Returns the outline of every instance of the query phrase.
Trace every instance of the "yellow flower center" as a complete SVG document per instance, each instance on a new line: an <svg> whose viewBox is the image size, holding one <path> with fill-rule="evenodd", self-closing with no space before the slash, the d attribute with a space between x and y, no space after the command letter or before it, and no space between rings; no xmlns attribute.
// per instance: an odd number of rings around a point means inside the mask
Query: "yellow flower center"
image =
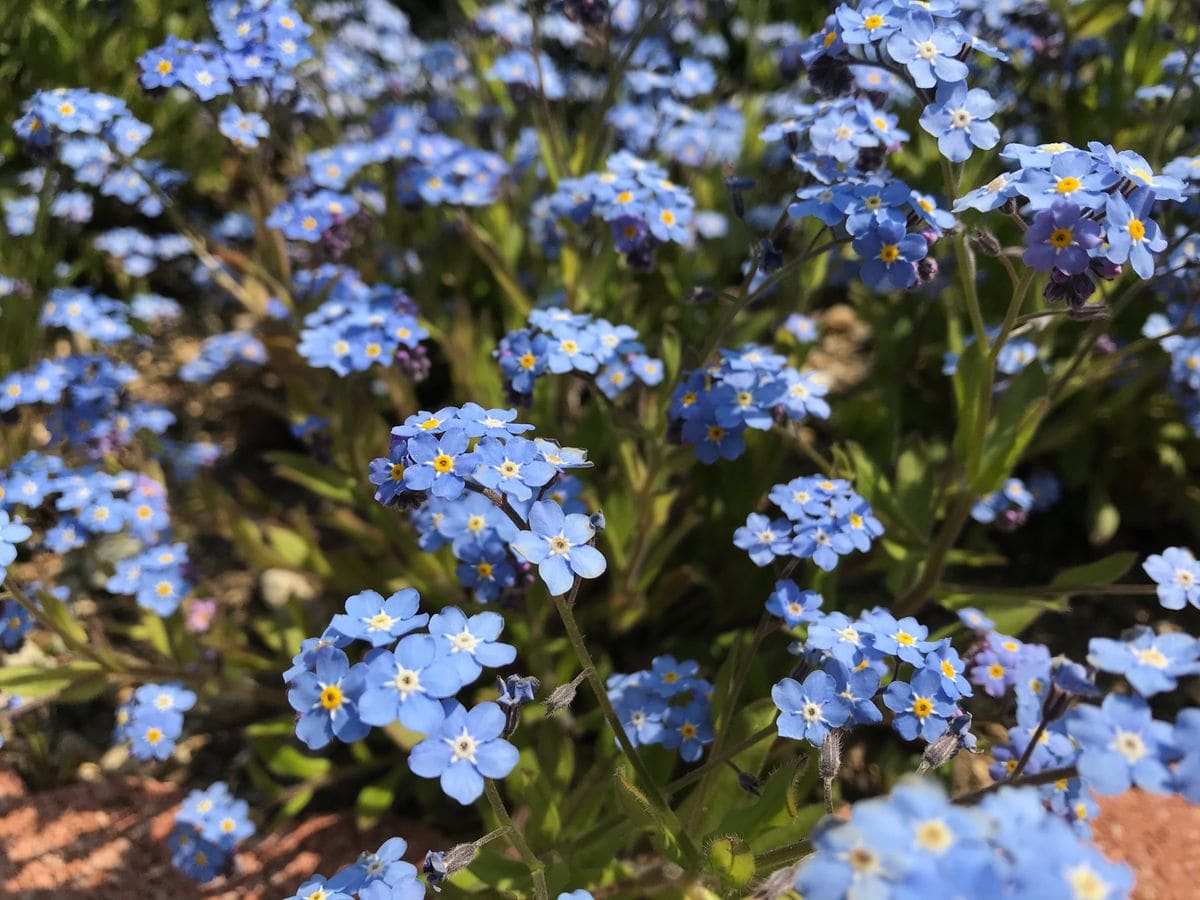
<svg viewBox="0 0 1200 900"><path fill-rule="evenodd" d="M1136 218L1132 218L1129 222L1127 228L1130 238L1135 241L1140 241L1144 239L1146 231L1145 224L1140 220Z"/></svg>
<svg viewBox="0 0 1200 900"><path fill-rule="evenodd" d="M527 370L533 369L535 367L537 360L535 355L530 352L527 352L519 358L518 362L521 368Z"/></svg>
<svg viewBox="0 0 1200 900"><path fill-rule="evenodd" d="M922 822L917 826L915 838L918 846L935 854L941 854L948 850L954 842L954 837L948 826L942 820L933 819Z"/></svg>
<svg viewBox="0 0 1200 900"><path fill-rule="evenodd" d="M319 701L321 706L328 711L332 711L337 709L343 704L343 694L339 686L330 684L324 687L320 695Z"/></svg>
<svg viewBox="0 0 1200 900"><path fill-rule="evenodd" d="M1070 246L1073 242L1073 233L1071 229L1067 228L1058 228L1053 230L1049 237L1049 243L1054 247L1061 250Z"/></svg>
<svg viewBox="0 0 1200 900"><path fill-rule="evenodd" d="M875 14L866 17L863 22L863 26L867 31L872 31L880 27L884 24L884 20L882 16Z"/></svg>
<svg viewBox="0 0 1200 900"><path fill-rule="evenodd" d="M1061 178L1057 180L1056 191L1062 194L1071 193L1080 189L1081 183L1079 179L1071 176Z"/></svg>
<svg viewBox="0 0 1200 900"><path fill-rule="evenodd" d="M443 453L435 457L432 464L435 470L439 473L447 473L452 471L454 467L454 459L448 455Z"/></svg>
<svg viewBox="0 0 1200 900"><path fill-rule="evenodd" d="M923 719L932 714L933 709L931 699L923 697L916 697L913 703L912 713L920 719Z"/></svg>
<svg viewBox="0 0 1200 900"><path fill-rule="evenodd" d="M887 264L892 264L898 259L900 254L898 245L892 244L886 244L881 247L878 258Z"/></svg>
<svg viewBox="0 0 1200 900"><path fill-rule="evenodd" d="M477 563L476 570L478 577L485 579L491 579L494 569L491 563L485 562Z"/></svg>

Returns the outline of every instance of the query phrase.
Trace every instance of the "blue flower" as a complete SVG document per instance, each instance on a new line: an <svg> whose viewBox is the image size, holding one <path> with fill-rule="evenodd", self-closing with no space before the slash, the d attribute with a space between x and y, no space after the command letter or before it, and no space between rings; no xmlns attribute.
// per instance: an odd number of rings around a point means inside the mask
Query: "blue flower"
<svg viewBox="0 0 1200 900"><path fill-rule="evenodd" d="M925 655L934 648L933 644L925 640L929 630L912 617L906 617L897 621L888 613L881 611L871 617L874 648L881 653L898 656L900 660L919 667L924 663Z"/></svg>
<svg viewBox="0 0 1200 900"><path fill-rule="evenodd" d="M665 729L660 741L665 748L678 751L682 759L687 762L693 762L699 759L703 752L703 746L713 741L713 734L710 705L706 698L699 697L684 706L672 706L668 708L664 721Z"/></svg>
<svg viewBox="0 0 1200 900"><path fill-rule="evenodd" d="M522 394L532 394L536 377L547 370L549 354L549 340L545 334L533 334L526 329L504 336L494 354L498 360L503 374L515 393Z"/></svg>
<svg viewBox="0 0 1200 900"><path fill-rule="evenodd" d="M816 671L809 674L802 684L791 678L785 678L773 686L771 693L773 701L780 712L777 722L779 736L808 741L818 747L831 729L842 726L850 715L850 704L842 697L838 695L835 679L823 671Z"/></svg>
<svg viewBox="0 0 1200 900"><path fill-rule="evenodd" d="M296 892L285 900L353 900L352 895L338 888L332 887L329 882L324 876L318 874L305 881Z"/></svg>
<svg viewBox="0 0 1200 900"><path fill-rule="evenodd" d="M772 520L763 514L752 513L747 516L746 524L735 530L733 538L734 545L748 552L751 560L756 566L766 566L775 558L786 554L791 550L793 536L791 523L785 519Z"/></svg>
<svg viewBox="0 0 1200 900"><path fill-rule="evenodd" d="M1066 719L1067 732L1079 745L1078 772L1087 785L1103 796L1118 794L1134 785L1156 793L1169 793L1172 779L1167 763L1176 753L1170 724L1153 720L1148 704L1142 698L1110 694L1100 706L1082 705L1075 708Z"/></svg>
<svg viewBox="0 0 1200 900"><path fill-rule="evenodd" d="M459 410L455 407L445 407L435 412L421 411L408 417L402 425L393 427L391 433L393 437L402 438L411 438L419 435L440 434L453 428L459 427L458 416Z"/></svg>
<svg viewBox="0 0 1200 900"><path fill-rule="evenodd" d="M496 668L510 664L516 657L516 649L511 645L496 641L504 626L504 618L495 612L482 612L468 618L458 607L448 607L430 617L428 631L439 641L439 653L447 655L457 668L464 685L471 683L481 674L483 667Z"/></svg>
<svg viewBox="0 0 1200 900"><path fill-rule="evenodd" d="M472 455L474 480L485 487L497 490L520 501L530 499L534 488L542 488L557 474L557 470L543 460L535 444L531 441L516 437L509 437L506 441L486 436L477 446Z"/></svg>
<svg viewBox="0 0 1200 900"><path fill-rule="evenodd" d="M1200 672L1200 641L1185 633L1169 633L1158 635L1149 627L1141 626L1135 628L1120 641L1104 638L1092 638L1089 643L1087 662L1102 671L1124 676L1133 688L1144 697L1177 688L1177 678Z"/></svg>
<svg viewBox="0 0 1200 900"><path fill-rule="evenodd" d="M165 712L141 706L134 708L130 722L127 727L127 733L131 741L130 753L140 760L156 759L164 760L169 757L182 730L183 717L177 713Z"/></svg>
<svg viewBox="0 0 1200 900"><path fill-rule="evenodd" d="M428 490L433 496L451 500L459 496L464 488L464 475L469 474L473 459L466 452L469 440L465 431L453 427L439 439L429 434L419 434L408 441L407 450L413 464L405 468L404 484L407 489L419 491Z"/></svg>
<svg viewBox="0 0 1200 900"><path fill-rule="evenodd" d="M657 693L640 686L627 687L617 696L612 696L612 678L609 682L609 693L623 727L634 746L661 742L664 727L663 721L668 709L666 699Z"/></svg>
<svg viewBox="0 0 1200 900"><path fill-rule="evenodd" d="M1174 788L1192 803L1200 803L1200 709L1190 708L1178 712L1175 725L1175 741L1183 756L1174 767Z"/></svg>
<svg viewBox="0 0 1200 900"><path fill-rule="evenodd" d="M16 558L16 544L26 541L33 533L29 527L18 521L11 521L6 510L0 509L0 582L5 577L8 567Z"/></svg>
<svg viewBox="0 0 1200 900"><path fill-rule="evenodd" d="M962 47L962 42L954 31L943 27L935 27L932 17L926 13L910 13L899 31L893 33L886 42L887 53L896 62L906 66L916 85L922 88L933 88L940 82L954 83L965 80L968 72L968 66L956 57Z"/></svg>
<svg viewBox="0 0 1200 900"><path fill-rule="evenodd" d="M483 778L504 778L516 766L519 756L517 749L501 737L505 724L505 715L496 703L484 702L467 712L460 704L448 715L437 732L414 747L409 757L409 768L420 777L439 778L442 789L446 794L465 806L482 796L484 787Z"/></svg>
<svg viewBox="0 0 1200 900"><path fill-rule="evenodd" d="M346 613L334 615L329 627L349 639L366 641L374 647L380 647L393 641L399 637L425 625L429 620L428 614L416 612L421 598L416 589L406 588L393 594L385 600L378 592L371 590L362 591L346 599Z"/></svg>
<svg viewBox="0 0 1200 900"><path fill-rule="evenodd" d="M260 139L268 137L270 127L262 116L253 112L245 113L236 104L231 104L222 111L218 124L220 132L241 148L250 149L257 147Z"/></svg>
<svg viewBox="0 0 1200 900"><path fill-rule="evenodd" d="M1101 230L1099 224L1092 219L1084 217L1082 209L1073 202L1062 200L1039 212L1024 237L1028 246L1022 258L1026 264L1040 271L1055 269L1066 274L1078 274L1084 272L1090 264L1090 251L1101 244Z"/></svg>
<svg viewBox="0 0 1200 900"><path fill-rule="evenodd" d="M922 664L924 668L936 671L941 677L941 687L946 696L955 700L961 697L969 697L973 695L972 687L963 674L967 667L947 638L939 646L925 657Z"/></svg>
<svg viewBox="0 0 1200 900"><path fill-rule="evenodd" d="M956 714L956 703L947 697L941 686L941 674L937 670L922 669L914 673L910 683L895 681L889 684L884 694L884 704L896 714L893 720L893 727L905 740L914 740L920 737L926 741L932 741L945 733L949 726L949 719Z"/></svg>
<svg viewBox="0 0 1200 900"><path fill-rule="evenodd" d="M1143 188L1133 192L1127 199L1118 193L1110 194L1106 202L1106 215L1105 236L1107 241L1106 256L1111 262L1120 263L1129 262L1140 277L1149 278L1154 275L1155 263L1152 254L1166 249L1167 241L1156 223L1148 217L1151 198L1147 189Z"/></svg>
<svg viewBox="0 0 1200 900"><path fill-rule="evenodd" d="M426 734L434 732L444 719L441 699L452 697L464 685L458 667L449 655L439 654L438 642L430 635L416 634L404 637L390 653L385 651L369 654L366 660L365 687L358 701L359 716L367 725L384 726L398 720L407 729Z"/></svg>
<svg viewBox="0 0 1200 900"><path fill-rule="evenodd" d="M774 590L765 603L767 611L783 619L786 625L791 628L803 622L815 620L817 611L823 602L822 595L813 591L802 591L794 580L777 580Z"/></svg>
<svg viewBox="0 0 1200 900"><path fill-rule="evenodd" d="M920 118L920 124L925 131L936 137L940 153L953 162L963 162L971 155L973 146L984 150L992 148L999 140L999 131L989 120L996 110L995 100L983 89L968 89L964 81L954 84L940 83L933 103L928 104Z"/></svg>
<svg viewBox="0 0 1200 900"><path fill-rule="evenodd" d="M852 245L856 253L865 260L861 273L864 282L873 288L903 290L915 284L917 278L914 263L928 255L928 243L920 234L907 234L903 224L892 221L886 221L871 228L854 239Z"/></svg>
<svg viewBox="0 0 1200 900"><path fill-rule="evenodd" d="M856 656L865 648L865 638L872 637L869 627L862 623L856 622L840 611L822 615L808 628L807 647L826 651L839 661L851 667L857 664Z"/></svg>
<svg viewBox="0 0 1200 900"><path fill-rule="evenodd" d="M295 678L288 693L288 700L293 709L301 714L296 727L297 737L311 749L316 750L326 746L334 736L349 744L364 738L371 728L358 717L357 701L364 687L363 667L357 666L352 669L345 654L341 650L326 646L315 653L315 672L303 672Z"/></svg>
<svg viewBox="0 0 1200 900"><path fill-rule="evenodd" d="M825 671L833 677L837 696L849 705L849 720L851 724L874 724L882 721L882 713L874 702L874 698L878 691L881 678L880 673L870 666L863 668L851 668L839 660L831 659L825 663Z"/></svg>
<svg viewBox="0 0 1200 900"><path fill-rule="evenodd" d="M490 543L468 544L459 549L459 563L456 567L456 575L463 586L473 591L477 600L485 603L495 599L502 591L515 583L516 574L503 541L496 540Z"/></svg>
<svg viewBox="0 0 1200 900"><path fill-rule="evenodd" d="M558 504L549 500L534 502L529 513L530 530L521 531L510 544L513 551L521 558L538 566L539 575L552 595L563 595L570 589L575 576L587 579L599 577L606 570L606 562L602 554L588 543L594 538L595 530L587 516L580 514L565 515Z"/></svg>
<svg viewBox="0 0 1200 900"><path fill-rule="evenodd" d="M895 13L896 7L890 0L873 0L856 9L844 4L838 6L835 13L840 30L840 39L847 44L866 44L881 40L887 37L899 27L901 23Z"/></svg>
<svg viewBox="0 0 1200 900"><path fill-rule="evenodd" d="M672 655L664 655L653 658L649 676L641 682L646 688L667 699L692 689L693 683L700 666L695 660L688 660L681 663Z"/></svg>
<svg viewBox="0 0 1200 900"><path fill-rule="evenodd" d="M503 438L533 430L534 425L515 422L518 412L514 409L485 409L476 403L468 402L461 407L458 414L458 421L470 437L480 437Z"/></svg>
<svg viewBox="0 0 1200 900"><path fill-rule="evenodd" d="M371 461L369 471L369 482L378 486L373 499L386 506L406 491L403 481L407 454L407 444L403 439L395 442L386 458L376 458Z"/></svg>
<svg viewBox="0 0 1200 900"><path fill-rule="evenodd" d="M1160 554L1150 555L1143 565L1144 571L1158 584L1157 595L1160 603L1164 608L1178 610L1189 604L1200 609L1200 564L1186 547L1169 547Z"/></svg>
<svg viewBox="0 0 1200 900"><path fill-rule="evenodd" d="M803 559L811 558L818 567L826 571L832 571L837 565L839 556L851 553L855 548L850 538L839 532L831 532L828 527L829 523L814 523L797 527L791 550L792 554Z"/></svg>
<svg viewBox="0 0 1200 900"><path fill-rule="evenodd" d="M194 705L197 698L195 693L184 688L179 683L169 683L164 685L149 684L139 687L134 693L134 700L139 705L162 712L176 711L181 713L191 709Z"/></svg>
<svg viewBox="0 0 1200 900"><path fill-rule="evenodd" d="M1017 190L1029 199L1030 207L1036 211L1045 209L1060 201L1067 201L1092 210L1102 209L1107 196L1105 192L1114 179L1096 171L1096 162L1091 154L1062 145L1063 149L1053 154L1048 167L1026 169L1016 184Z"/></svg>

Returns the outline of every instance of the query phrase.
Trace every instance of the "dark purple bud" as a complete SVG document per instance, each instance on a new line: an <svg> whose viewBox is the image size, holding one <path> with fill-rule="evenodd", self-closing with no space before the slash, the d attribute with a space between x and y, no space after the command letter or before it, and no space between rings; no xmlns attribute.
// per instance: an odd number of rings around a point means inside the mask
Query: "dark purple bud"
<svg viewBox="0 0 1200 900"><path fill-rule="evenodd" d="M918 283L921 284L928 284L935 280L939 272L939 264L935 258L927 256L917 261L914 265Z"/></svg>
<svg viewBox="0 0 1200 900"><path fill-rule="evenodd" d="M1090 264L1091 271L1098 277L1107 281L1112 281L1121 275L1123 271L1123 266L1112 262L1106 258L1102 257L1096 257L1091 259Z"/></svg>
<svg viewBox="0 0 1200 900"><path fill-rule="evenodd" d="M850 92L854 83L854 77L846 57L825 55L818 58L808 67L808 79L810 84L819 95L828 98L844 95Z"/></svg>
<svg viewBox="0 0 1200 900"><path fill-rule="evenodd" d="M769 239L763 238L760 242L760 248L761 252L760 261L760 268L763 273L768 274L776 271L782 267L784 262L782 253Z"/></svg>

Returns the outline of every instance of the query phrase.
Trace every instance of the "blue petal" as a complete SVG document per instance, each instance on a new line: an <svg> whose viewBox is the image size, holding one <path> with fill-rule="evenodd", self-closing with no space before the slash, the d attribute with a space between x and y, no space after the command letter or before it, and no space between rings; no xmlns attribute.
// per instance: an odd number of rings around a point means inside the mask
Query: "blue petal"
<svg viewBox="0 0 1200 900"><path fill-rule="evenodd" d="M470 763L463 760L459 760L451 763L441 774L441 787L446 794L464 805L470 804L482 795L484 786L482 777Z"/></svg>

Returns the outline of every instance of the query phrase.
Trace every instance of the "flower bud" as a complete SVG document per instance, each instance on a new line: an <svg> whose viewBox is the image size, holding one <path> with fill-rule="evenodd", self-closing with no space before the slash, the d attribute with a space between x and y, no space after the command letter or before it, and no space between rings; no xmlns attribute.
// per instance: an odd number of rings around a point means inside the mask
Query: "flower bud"
<svg viewBox="0 0 1200 900"><path fill-rule="evenodd" d="M835 728L828 732L821 744L818 762L818 771L823 780L830 781L837 777L841 767L842 759L843 736L841 729Z"/></svg>
<svg viewBox="0 0 1200 900"><path fill-rule="evenodd" d="M545 714L547 718L564 709L569 708L575 698L578 686L588 675L591 670L586 668L570 682L556 687L550 694L545 703Z"/></svg>
<svg viewBox="0 0 1200 900"><path fill-rule="evenodd" d="M980 254L991 257L999 257L1002 251L1002 246L993 232L985 228L981 228L972 233L970 240L971 246Z"/></svg>

